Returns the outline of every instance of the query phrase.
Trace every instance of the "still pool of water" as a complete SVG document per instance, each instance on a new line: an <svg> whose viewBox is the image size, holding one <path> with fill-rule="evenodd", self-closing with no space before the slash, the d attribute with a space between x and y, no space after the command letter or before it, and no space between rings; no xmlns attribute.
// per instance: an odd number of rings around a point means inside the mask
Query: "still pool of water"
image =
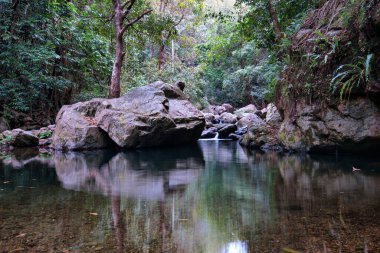
<svg viewBox="0 0 380 253"><path fill-rule="evenodd" d="M199 141L195 146L118 152L114 151L97 151L43 154L35 150L18 150L11 154L3 155L0 164L0 252L184 252L226 253L239 252L380 252L380 158L342 157L315 157L292 155L264 154L243 149L235 142L225 141ZM352 166L359 167L361 171L353 172Z"/></svg>

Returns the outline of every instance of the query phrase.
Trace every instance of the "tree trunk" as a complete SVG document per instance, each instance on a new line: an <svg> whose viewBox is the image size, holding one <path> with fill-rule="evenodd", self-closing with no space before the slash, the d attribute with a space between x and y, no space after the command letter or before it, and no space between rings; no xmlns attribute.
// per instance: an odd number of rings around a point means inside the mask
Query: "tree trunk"
<svg viewBox="0 0 380 253"><path fill-rule="evenodd" d="M113 13L111 16L114 20L116 35L115 56L111 78L110 89L109 94L109 98L116 98L120 97L121 90L120 83L121 73L123 60L125 53L123 52L124 46L124 40L123 36L127 29L133 25L141 19L146 15L153 11L151 10L146 10L142 12L136 17L131 21L127 18L131 11L136 0L132 0L126 1L123 5L120 0L112 0L113 4ZM128 21L128 23L123 25L124 21Z"/></svg>
<svg viewBox="0 0 380 253"><path fill-rule="evenodd" d="M112 217L113 225L116 237L118 252L124 252L125 250L124 242L125 232L125 227L122 214L120 210L120 205L121 201L120 196L113 196L111 197L112 213Z"/></svg>
<svg viewBox="0 0 380 253"><path fill-rule="evenodd" d="M268 10L270 14L271 19L273 23L274 32L276 37L276 41L278 42L282 37L281 31L278 19L277 13L273 5L272 0L268 0Z"/></svg>
<svg viewBox="0 0 380 253"><path fill-rule="evenodd" d="M109 98L116 98L120 97L120 90L121 92L120 83L121 72L122 66L123 58L123 49L124 45L123 36L123 27L122 23L123 17L123 10L122 5L120 0L113 0L114 10L114 20L116 35L115 58L112 71L111 82L110 87Z"/></svg>
<svg viewBox="0 0 380 253"><path fill-rule="evenodd" d="M165 64L165 45L161 45L160 48L159 53L159 57L158 64L159 70L163 70L163 68Z"/></svg>
<svg viewBox="0 0 380 253"><path fill-rule="evenodd" d="M162 70L164 67L166 61L165 56L165 49L166 39L167 39L165 35L165 31L162 31L161 34L161 43L162 43L159 50L158 60L158 64L159 70Z"/></svg>

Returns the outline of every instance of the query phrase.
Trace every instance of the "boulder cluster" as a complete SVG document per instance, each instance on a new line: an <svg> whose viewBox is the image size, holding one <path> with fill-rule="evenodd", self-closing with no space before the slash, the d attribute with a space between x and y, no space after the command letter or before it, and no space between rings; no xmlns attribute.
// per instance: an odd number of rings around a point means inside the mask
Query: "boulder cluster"
<svg viewBox="0 0 380 253"><path fill-rule="evenodd" d="M225 139L239 140L242 145L247 147L263 149L264 150L282 150L279 140L277 137L277 132L280 127L282 120L281 116L274 104L270 104L261 110L257 109L255 105L251 104L236 110L229 104L224 104L219 106L215 106L211 105L202 111L206 121L206 127L202 134L201 138L206 139L214 138Z"/></svg>
<svg viewBox="0 0 380 253"><path fill-rule="evenodd" d="M29 130L29 131L21 129L6 130L0 133L0 146L7 147L5 146L22 147L34 147L38 146L43 147L49 147L52 143L52 136L55 130L55 125L49 125L49 126L34 130Z"/></svg>

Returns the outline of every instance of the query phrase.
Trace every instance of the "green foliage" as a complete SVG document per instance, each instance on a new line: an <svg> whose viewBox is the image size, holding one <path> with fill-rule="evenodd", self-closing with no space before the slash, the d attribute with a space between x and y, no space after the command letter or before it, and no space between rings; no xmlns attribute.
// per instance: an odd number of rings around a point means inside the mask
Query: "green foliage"
<svg viewBox="0 0 380 253"><path fill-rule="evenodd" d="M239 21L240 26L244 29L244 33L256 42L259 47L268 48L281 51L282 47L278 47L283 43L275 43L275 36L273 26L268 8L268 0L237 0L238 5L244 4L248 6L248 13L242 17ZM320 0L289 0L287 1L277 0L272 1L273 6L277 13L278 19L282 33L285 39L291 36L294 32L298 30L306 14L312 9L319 4Z"/></svg>
<svg viewBox="0 0 380 253"><path fill-rule="evenodd" d="M1 135L0 142L0 144L5 144L11 142L12 138L12 136L10 135L5 135L7 136Z"/></svg>
<svg viewBox="0 0 380 253"><path fill-rule="evenodd" d="M43 139L50 138L53 134L54 133L50 130L46 130L48 131L41 132L38 134L38 138Z"/></svg>
<svg viewBox="0 0 380 253"><path fill-rule="evenodd" d="M256 103L260 103L264 100L273 100L274 87L277 82L278 74L280 69L278 63L268 50L260 49L255 41L250 40L246 40L240 25L233 22L226 22L218 25L214 31L210 33L207 42L198 46L198 52L202 68L202 76L206 84L204 89L207 99L212 103L222 103L227 101L237 106L244 105L251 102L246 100L247 90Z"/></svg>
<svg viewBox="0 0 380 253"><path fill-rule="evenodd" d="M345 99L349 99L351 92L354 87L358 87L361 85L366 86L368 82L370 73L371 62L373 58L373 54L369 54L365 57L367 58L359 57L355 63L351 64L345 64L338 67L335 72L331 82L330 86L333 92L339 91L340 98L341 100Z"/></svg>
<svg viewBox="0 0 380 253"><path fill-rule="evenodd" d="M112 63L112 59L109 49L110 45L107 30L100 17L104 15L99 11L98 0L91 5L86 5L87 1L70 2L61 0L50 1L46 0L40 1L33 0L27 2L21 0L16 9L12 9L10 4L4 4L0 10L0 107L1 111L9 109L32 113L41 110L56 112L62 104L70 103L73 94L77 94L82 90L97 84L105 89L108 83L108 77Z"/></svg>

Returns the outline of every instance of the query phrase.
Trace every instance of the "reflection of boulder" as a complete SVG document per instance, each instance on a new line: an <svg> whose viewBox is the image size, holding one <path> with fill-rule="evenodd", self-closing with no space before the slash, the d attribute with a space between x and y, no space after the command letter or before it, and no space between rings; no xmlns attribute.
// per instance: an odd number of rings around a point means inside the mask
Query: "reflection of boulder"
<svg viewBox="0 0 380 253"><path fill-rule="evenodd" d="M186 185L197 179L200 171L204 166L202 154L197 146L190 147L164 150L151 150L120 152L111 158L103 151L95 151L83 153L59 153L55 154L55 162L57 175L64 188L68 189L100 192L107 195L132 197L137 199L162 200L168 192L180 190Z"/></svg>
<svg viewBox="0 0 380 253"><path fill-rule="evenodd" d="M27 148L14 148L10 153L9 151L9 156L8 158L1 161L4 165L10 166L15 169L21 169L25 167L27 165L32 163L49 165L47 166L52 167L54 167L50 158L50 155L47 155L39 153L39 149L36 147L31 147Z"/></svg>
<svg viewBox="0 0 380 253"><path fill-rule="evenodd" d="M206 140L204 141L200 141L199 144L203 152L204 158L206 162L211 162L226 163L226 164L235 162L242 163L247 163L248 159L247 155L244 150L237 142L227 141L210 141Z"/></svg>

